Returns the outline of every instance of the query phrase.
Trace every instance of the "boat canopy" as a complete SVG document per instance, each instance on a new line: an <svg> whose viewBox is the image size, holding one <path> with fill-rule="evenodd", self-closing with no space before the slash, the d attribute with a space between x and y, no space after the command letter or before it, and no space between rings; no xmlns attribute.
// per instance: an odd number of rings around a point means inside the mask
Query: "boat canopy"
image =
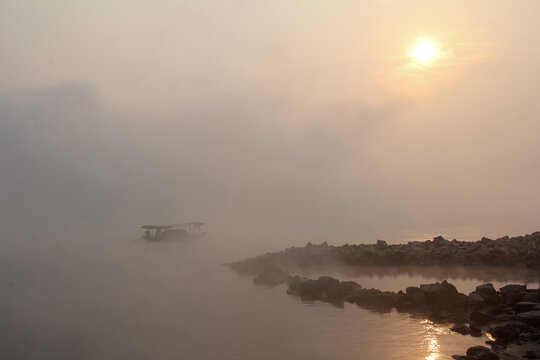
<svg viewBox="0 0 540 360"><path fill-rule="evenodd" d="M187 223L176 224L166 225L145 225L141 226L142 229L153 230L163 230L176 228L189 227L189 228L193 227L199 229L205 223L201 222L189 222Z"/></svg>

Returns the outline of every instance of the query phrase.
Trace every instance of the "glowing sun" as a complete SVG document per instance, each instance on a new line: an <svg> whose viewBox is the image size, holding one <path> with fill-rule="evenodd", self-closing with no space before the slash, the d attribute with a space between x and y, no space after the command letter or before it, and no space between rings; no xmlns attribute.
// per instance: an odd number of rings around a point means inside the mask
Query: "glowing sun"
<svg viewBox="0 0 540 360"><path fill-rule="evenodd" d="M438 53L438 49L437 45L433 42L428 40L421 40L416 43L412 48L410 55L416 62L423 64L427 64L435 60Z"/></svg>

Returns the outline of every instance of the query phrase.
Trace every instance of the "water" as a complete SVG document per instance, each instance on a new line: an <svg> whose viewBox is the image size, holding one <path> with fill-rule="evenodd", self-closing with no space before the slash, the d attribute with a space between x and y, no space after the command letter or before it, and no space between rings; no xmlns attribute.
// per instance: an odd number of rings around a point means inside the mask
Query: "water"
<svg viewBox="0 0 540 360"><path fill-rule="evenodd" d="M224 246L218 252L215 239L207 238L200 241L187 242L147 243L140 241L98 241L20 251L2 251L0 257L0 359L71 359L301 359L447 359L452 354L463 354L468 346L484 344L485 338L474 338L451 333L446 326L396 313L380 314L347 304L342 310L325 303L302 303L299 298L287 295L284 286L270 288L253 286L250 277L238 275L220 264L231 259ZM355 276L358 281L381 288L403 287L424 282L422 276ZM471 280L462 280L468 286L479 282Z"/></svg>

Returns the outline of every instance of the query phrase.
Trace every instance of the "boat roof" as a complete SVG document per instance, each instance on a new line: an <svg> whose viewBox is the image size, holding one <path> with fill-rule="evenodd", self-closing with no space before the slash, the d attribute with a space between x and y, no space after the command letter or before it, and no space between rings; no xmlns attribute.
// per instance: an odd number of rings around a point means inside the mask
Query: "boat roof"
<svg viewBox="0 0 540 360"><path fill-rule="evenodd" d="M204 224L203 222L188 222L190 223L185 223L166 225L144 225L140 227L144 229L155 230L159 230L177 228L184 227L192 225L193 226L200 226Z"/></svg>
<svg viewBox="0 0 540 360"><path fill-rule="evenodd" d="M140 227L144 229L170 229L175 227L177 226L171 225L144 225Z"/></svg>

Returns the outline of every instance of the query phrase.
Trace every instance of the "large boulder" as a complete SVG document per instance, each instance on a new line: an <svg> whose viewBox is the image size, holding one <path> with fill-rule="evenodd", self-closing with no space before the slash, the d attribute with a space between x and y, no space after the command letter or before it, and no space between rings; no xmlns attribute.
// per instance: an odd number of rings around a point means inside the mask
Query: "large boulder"
<svg viewBox="0 0 540 360"><path fill-rule="evenodd" d="M526 285L512 284L504 286L501 289L500 287L500 292L503 296L507 296L512 294L521 292L526 290L527 289Z"/></svg>
<svg viewBox="0 0 540 360"><path fill-rule="evenodd" d="M424 292L418 287L407 287L405 292L407 301L413 304L422 304L426 302L427 298Z"/></svg>
<svg viewBox="0 0 540 360"><path fill-rule="evenodd" d="M383 313L391 310L396 304L398 294L391 292L381 291L377 289L363 289L357 293L350 299L359 306L370 309L378 311Z"/></svg>
<svg viewBox="0 0 540 360"><path fill-rule="evenodd" d="M485 283L487 284L478 285L476 288L476 292L480 294L480 295L484 297L488 297L495 296L497 292L496 291L494 287L491 283Z"/></svg>
<svg viewBox="0 0 540 360"><path fill-rule="evenodd" d="M465 324L457 324L450 328L451 331L459 333L463 335L468 335L471 333L471 329Z"/></svg>
<svg viewBox="0 0 540 360"><path fill-rule="evenodd" d="M388 248L388 245L386 241L382 240L377 240L376 245L375 244L376 249L380 250L384 250Z"/></svg>
<svg viewBox="0 0 540 360"><path fill-rule="evenodd" d="M449 243L449 241L445 239L441 236L438 236L433 239L433 243L436 247L440 247L445 245Z"/></svg>
<svg viewBox="0 0 540 360"><path fill-rule="evenodd" d="M491 335L494 337L497 344L506 344L519 338L520 334L524 329L524 325L519 323L515 324L509 323L503 326L498 326L490 330Z"/></svg>
<svg viewBox="0 0 540 360"><path fill-rule="evenodd" d="M498 355L493 352L488 348L483 346L475 346L470 348L469 348L466 353L467 356L479 360L499 360L499 359Z"/></svg>
<svg viewBox="0 0 540 360"><path fill-rule="evenodd" d="M429 299L445 299L452 298L456 297L459 293L455 287L455 286L451 284L445 280L441 283L437 282L432 284L420 284L420 291Z"/></svg>

